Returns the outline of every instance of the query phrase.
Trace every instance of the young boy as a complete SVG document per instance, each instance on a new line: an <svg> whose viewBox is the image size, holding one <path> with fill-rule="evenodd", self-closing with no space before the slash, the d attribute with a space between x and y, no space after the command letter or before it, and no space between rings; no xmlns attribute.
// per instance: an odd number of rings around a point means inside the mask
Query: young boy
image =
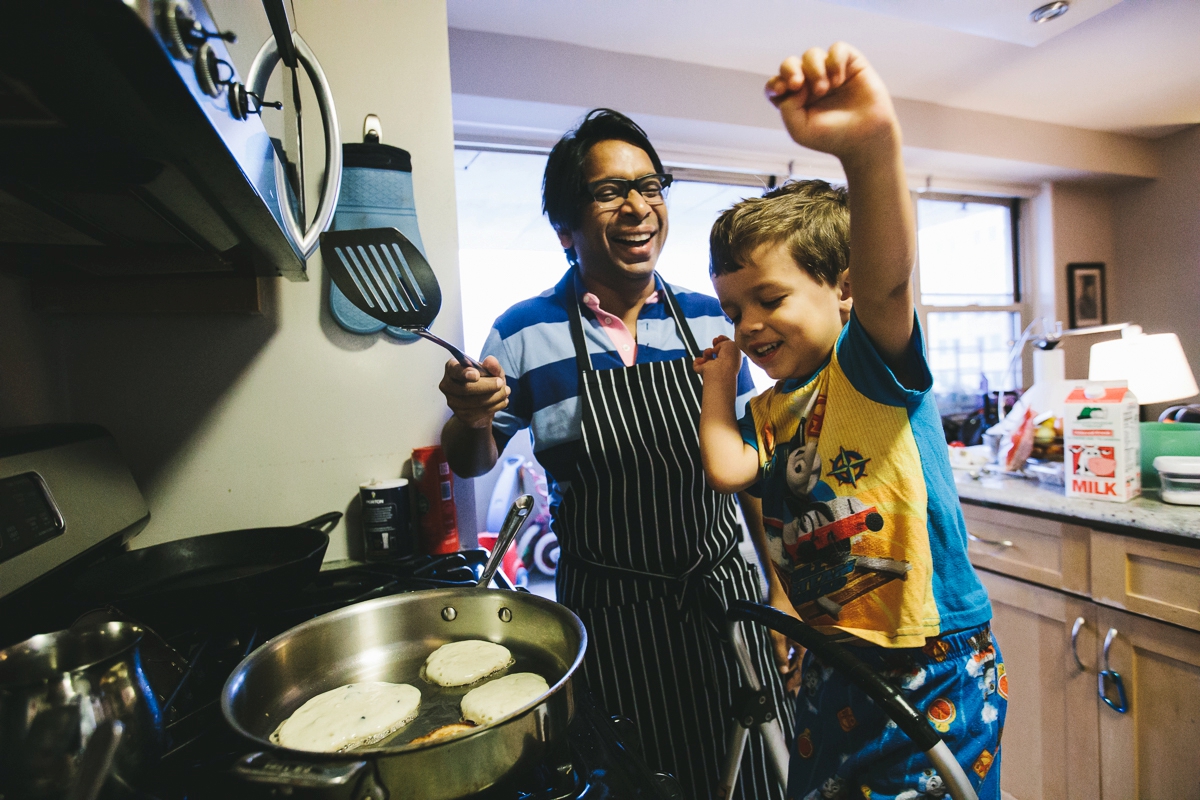
<svg viewBox="0 0 1200 800"><path fill-rule="evenodd" d="M999 743L1006 709L1007 681L989 625L991 605L966 556L966 537L913 304L910 278L916 247L914 217L902 164L900 130L886 88L861 54L841 43L785 61L766 89L796 143L838 156L848 177L849 193L819 181L789 184L723 212L711 234L711 274L722 307L735 324L735 342L720 336L694 365L704 378L700 432L702 458L708 481L722 493L754 487L762 494L768 552L796 614L819 629L856 644L855 655L896 684L941 733L983 798L999 798ZM824 666L809 653L804 660L788 797L940 798L946 789L924 755L844 676ZM753 400L740 424L733 411L740 350L778 382ZM854 307L844 328L841 315L850 309L844 270L853 284Z"/></svg>

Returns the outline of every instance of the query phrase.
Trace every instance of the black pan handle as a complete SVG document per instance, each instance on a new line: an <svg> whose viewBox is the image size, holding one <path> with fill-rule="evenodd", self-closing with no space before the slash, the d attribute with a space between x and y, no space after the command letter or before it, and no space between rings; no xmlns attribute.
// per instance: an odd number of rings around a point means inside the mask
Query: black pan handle
<svg viewBox="0 0 1200 800"><path fill-rule="evenodd" d="M885 712L910 738L923 751L929 751L941 741L941 737L924 718L904 697L896 687L884 681L844 647L818 631L798 620L773 608L744 600L735 600L730 603L728 614L731 620L746 620L755 622L782 634L812 651L825 663L840 671L881 706Z"/></svg>
<svg viewBox="0 0 1200 800"><path fill-rule="evenodd" d="M333 511L328 512L308 521L301 523L295 527L302 527L328 533L334 529L343 516L342 512Z"/></svg>

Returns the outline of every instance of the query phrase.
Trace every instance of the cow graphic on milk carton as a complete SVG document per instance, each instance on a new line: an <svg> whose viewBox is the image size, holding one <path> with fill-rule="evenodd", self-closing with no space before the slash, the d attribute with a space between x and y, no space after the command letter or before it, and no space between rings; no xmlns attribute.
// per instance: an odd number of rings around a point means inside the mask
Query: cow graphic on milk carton
<svg viewBox="0 0 1200 800"><path fill-rule="evenodd" d="M1123 381L1083 383L1072 387L1065 401L1064 444L1066 454L1065 475L1067 496L1122 502L1140 494L1140 463L1139 404Z"/></svg>

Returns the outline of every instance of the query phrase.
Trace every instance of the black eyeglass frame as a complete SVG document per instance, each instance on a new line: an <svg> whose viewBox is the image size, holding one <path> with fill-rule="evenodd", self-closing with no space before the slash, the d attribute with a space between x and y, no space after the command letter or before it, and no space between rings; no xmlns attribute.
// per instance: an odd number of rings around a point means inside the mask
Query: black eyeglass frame
<svg viewBox="0 0 1200 800"><path fill-rule="evenodd" d="M585 184L585 192L589 199L603 206L609 206L619 200L623 204L628 198L631 190L637 190L639 194L648 204L655 205L665 201L665 193L673 181L673 175L666 173L652 173L633 179L605 178ZM660 190L657 198L651 199L647 197L639 185L650 179L656 179L660 184ZM605 185L614 185L621 193L611 200L603 201L596 197L596 192L599 187Z"/></svg>

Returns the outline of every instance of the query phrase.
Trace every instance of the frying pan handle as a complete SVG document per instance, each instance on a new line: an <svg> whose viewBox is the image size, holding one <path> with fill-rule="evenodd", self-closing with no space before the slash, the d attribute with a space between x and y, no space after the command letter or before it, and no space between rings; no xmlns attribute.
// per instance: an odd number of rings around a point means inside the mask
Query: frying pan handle
<svg viewBox="0 0 1200 800"><path fill-rule="evenodd" d="M234 764L233 772L241 778L254 783L305 789L329 789L354 785L369 766L366 761L329 763L281 760L266 752L256 752L243 757Z"/></svg>
<svg viewBox="0 0 1200 800"><path fill-rule="evenodd" d="M297 527L307 528L327 533L331 532L341 519L343 515L342 512L332 511L321 515L315 518L299 524Z"/></svg>

